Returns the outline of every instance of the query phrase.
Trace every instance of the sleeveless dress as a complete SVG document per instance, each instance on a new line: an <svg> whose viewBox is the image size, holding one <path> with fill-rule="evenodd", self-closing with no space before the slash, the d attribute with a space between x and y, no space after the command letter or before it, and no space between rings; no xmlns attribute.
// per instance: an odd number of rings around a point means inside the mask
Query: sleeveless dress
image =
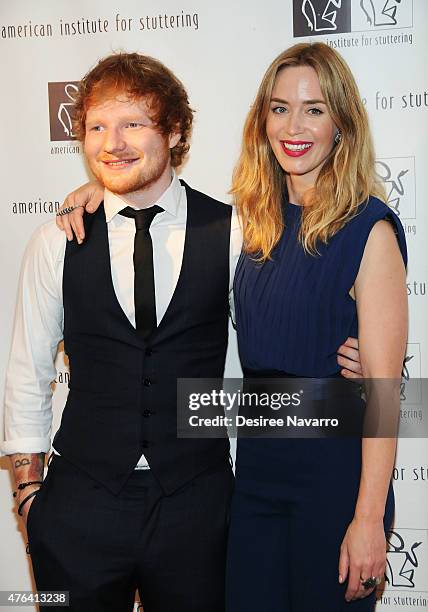
<svg viewBox="0 0 428 612"><path fill-rule="evenodd" d="M361 467L361 440L357 438L313 439L243 439L238 439L235 494L232 505L227 572L227 612L315 612L368 611L374 609L375 595L348 604L344 598L346 586L338 583L339 549L347 528L353 517L359 486ZM349 293L355 282L368 237L375 223L387 218L394 228L403 260L408 263L404 232L398 217L377 198L370 197L354 217L325 244L318 246L319 256L307 255L298 239L302 208L285 201L283 208L285 227L282 237L272 253L272 259L261 265L242 252L235 275L234 293L239 352L244 372L281 372L300 377L326 378L340 376L340 367L337 363L337 348L350 336L358 337L357 305ZM391 524L394 507L393 491L390 486L385 512L384 525L387 530Z"/></svg>

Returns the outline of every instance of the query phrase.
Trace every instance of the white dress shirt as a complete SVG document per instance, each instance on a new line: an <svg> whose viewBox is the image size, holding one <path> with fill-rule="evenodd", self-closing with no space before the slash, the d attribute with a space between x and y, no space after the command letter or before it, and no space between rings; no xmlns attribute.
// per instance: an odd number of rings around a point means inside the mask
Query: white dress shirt
<svg viewBox="0 0 428 612"><path fill-rule="evenodd" d="M11 354L7 371L5 391L5 425L4 440L1 446L2 454L49 452L51 445L52 413L52 393L51 384L56 378L55 358L58 345L63 338L63 316L62 283L66 239L53 220L37 228L31 238L24 255L21 271L12 340ZM157 214L150 227L153 251L157 323L163 318L173 294L179 277L183 258L187 213L187 201L185 189L174 174L170 185L155 204L163 208L165 212ZM133 250L134 246L135 220L118 214L127 204L118 196L106 190L104 204L107 224L113 286L121 307L131 323L135 326ZM242 244L242 233L236 214L233 210L230 244L230 288ZM144 454L138 462L137 467L148 467Z"/></svg>

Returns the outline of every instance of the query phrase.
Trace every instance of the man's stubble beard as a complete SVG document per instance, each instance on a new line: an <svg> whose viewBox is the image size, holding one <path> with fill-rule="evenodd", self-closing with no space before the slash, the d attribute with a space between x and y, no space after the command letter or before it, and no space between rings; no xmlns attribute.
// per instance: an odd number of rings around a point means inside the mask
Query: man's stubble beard
<svg viewBox="0 0 428 612"><path fill-rule="evenodd" d="M170 160L170 152L169 148L166 144L162 151L151 163L149 167L143 167L137 174L126 177L106 175L99 171L97 161L93 166L89 163L92 172L97 180L107 189L112 193L119 195L123 195L140 192L149 188L161 178L167 167ZM128 156L122 155L123 160Z"/></svg>

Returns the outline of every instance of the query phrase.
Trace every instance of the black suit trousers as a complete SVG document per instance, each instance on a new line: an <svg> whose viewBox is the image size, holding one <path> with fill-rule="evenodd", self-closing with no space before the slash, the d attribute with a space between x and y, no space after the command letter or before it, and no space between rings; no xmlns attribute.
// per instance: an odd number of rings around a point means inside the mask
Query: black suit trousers
<svg viewBox="0 0 428 612"><path fill-rule="evenodd" d="M234 480L228 459L203 473L169 496L164 495L151 470L134 471L120 495L114 495L63 458L54 455L44 483L31 506L28 518L29 547L38 590L64 590L70 592L70 612L129 612L133 607L135 593L137 589L145 612L222 612L224 608L224 579L226 546L230 501ZM50 612L66 608L46 607Z"/></svg>

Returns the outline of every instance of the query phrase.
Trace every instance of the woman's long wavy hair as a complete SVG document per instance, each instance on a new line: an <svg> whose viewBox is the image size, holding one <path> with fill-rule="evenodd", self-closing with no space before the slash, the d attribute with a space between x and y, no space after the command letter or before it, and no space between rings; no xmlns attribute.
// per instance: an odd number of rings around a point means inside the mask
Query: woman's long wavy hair
<svg viewBox="0 0 428 612"><path fill-rule="evenodd" d="M275 80L280 71L290 66L310 66L316 71L329 114L342 135L339 144L333 147L330 155L324 163L313 188L305 194L300 237L303 247L308 253L316 254L319 241L326 243L341 227L355 215L359 205L373 195L385 200L385 193L382 185L376 181L374 151L368 123L368 118L354 78L349 68L340 55L326 44L318 42L313 44L303 43L297 44L280 54L271 64L263 78L255 100L244 125L242 150L234 171L231 192L242 221L244 236L244 249L259 261L265 261L270 258L272 250L279 240L284 228L281 207L281 203L287 189L285 175L272 150L266 134L266 121Z"/></svg>

